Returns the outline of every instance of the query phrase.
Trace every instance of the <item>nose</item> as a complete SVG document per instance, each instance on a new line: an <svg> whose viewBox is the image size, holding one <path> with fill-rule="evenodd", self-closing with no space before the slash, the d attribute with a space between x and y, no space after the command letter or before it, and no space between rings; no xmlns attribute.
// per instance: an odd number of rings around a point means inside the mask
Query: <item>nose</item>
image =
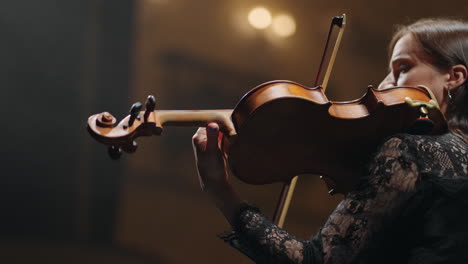
<svg viewBox="0 0 468 264"><path fill-rule="evenodd" d="M383 89L396 86L396 84L392 72L390 72L379 85L378 88L379 89Z"/></svg>

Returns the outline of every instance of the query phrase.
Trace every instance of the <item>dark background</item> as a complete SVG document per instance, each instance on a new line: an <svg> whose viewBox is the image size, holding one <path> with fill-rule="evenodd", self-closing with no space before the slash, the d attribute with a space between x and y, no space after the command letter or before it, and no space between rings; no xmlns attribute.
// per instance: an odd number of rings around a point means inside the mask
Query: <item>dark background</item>
<svg viewBox="0 0 468 264"><path fill-rule="evenodd" d="M390 1L285 1L209 0L203 1L177 0L66 0L0 1L0 59L1 115L4 121L1 129L0 218L0 260L12 263L184 263L251 263L247 259L218 240L215 235L229 229L228 225L199 189L190 144L194 128L166 128L163 138L141 138L139 150L115 163L107 157L105 148L92 140L85 130L87 116L107 110L119 119L124 117L133 102L144 100L148 94L156 94L159 109L199 109L232 108L244 93L260 83L274 79L289 79L312 86L331 17L345 12L348 16L348 24L327 94L331 100L350 100L360 97L369 83L377 85L386 73L386 48L395 24L408 22L421 17L440 16L467 18L468 6L465 1ZM314 177L301 178L285 228L304 239L314 234L341 197L329 197L320 181ZM254 30L246 25L245 16L249 9L262 4L275 13L286 12L296 17L297 34L285 39L276 39L267 31ZM259 205L267 214L271 216L280 186L250 186L232 179L244 198Z"/></svg>

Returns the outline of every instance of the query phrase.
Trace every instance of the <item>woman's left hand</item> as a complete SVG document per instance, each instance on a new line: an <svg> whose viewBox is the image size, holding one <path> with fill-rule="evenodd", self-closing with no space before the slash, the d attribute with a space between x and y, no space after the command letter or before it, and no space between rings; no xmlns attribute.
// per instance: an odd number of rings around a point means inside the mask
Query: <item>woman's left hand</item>
<svg viewBox="0 0 468 264"><path fill-rule="evenodd" d="M240 206L241 200L233 188L229 181L226 164L226 154L220 149L222 136L219 131L219 126L215 123L209 123L206 128L199 128L198 130L192 138L196 163L201 187L203 191L207 192L210 199L214 202L217 207L224 215L227 220L233 225L235 213Z"/></svg>
<svg viewBox="0 0 468 264"><path fill-rule="evenodd" d="M199 128L192 139L197 169L202 190L207 191L213 191L220 188L223 188L230 184L228 180L228 175L226 166L225 153L223 153L220 147L222 138L222 134L220 133L218 124L214 123L209 123L206 128Z"/></svg>

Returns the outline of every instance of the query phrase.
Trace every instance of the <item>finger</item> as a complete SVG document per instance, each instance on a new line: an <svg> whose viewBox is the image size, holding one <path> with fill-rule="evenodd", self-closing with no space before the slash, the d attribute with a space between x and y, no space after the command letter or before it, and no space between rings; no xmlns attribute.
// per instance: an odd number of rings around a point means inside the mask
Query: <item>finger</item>
<svg viewBox="0 0 468 264"><path fill-rule="evenodd" d="M233 122L229 122L224 125L223 126L222 130L223 132L226 136L230 136L236 134L235 129L232 123Z"/></svg>
<svg viewBox="0 0 468 264"><path fill-rule="evenodd" d="M207 137L207 147L206 145L207 151L211 151L210 152L218 150L218 144L219 128L218 124L212 122L207 125L206 133Z"/></svg>
<svg viewBox="0 0 468 264"><path fill-rule="evenodd" d="M202 127L203 128L199 128L192 138L192 144L195 150L202 151L204 151L207 138L205 137L207 136L206 132L206 128Z"/></svg>
<svg viewBox="0 0 468 264"><path fill-rule="evenodd" d="M204 127L200 127L195 133L192 138L193 139L201 138L206 137L206 128Z"/></svg>

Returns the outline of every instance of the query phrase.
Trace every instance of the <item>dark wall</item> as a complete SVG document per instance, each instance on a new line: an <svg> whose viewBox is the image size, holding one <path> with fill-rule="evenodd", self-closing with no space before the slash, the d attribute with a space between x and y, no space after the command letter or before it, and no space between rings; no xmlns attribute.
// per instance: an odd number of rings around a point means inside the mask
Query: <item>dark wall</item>
<svg viewBox="0 0 468 264"><path fill-rule="evenodd" d="M0 107L3 119L0 134L2 138L0 160L2 171L0 175L0 239L58 239L74 240L82 238L103 242L112 240L112 232L120 172L119 165L113 164L100 152L104 152L85 134L86 117L105 106L114 108L117 113L127 107L126 96L128 91L132 1L122 0L115 1L49 0L38 1L34 0L16 1L0 1L0 85L2 93ZM106 98L105 102L95 102L96 98ZM99 177L102 171L110 172L104 177Z"/></svg>

